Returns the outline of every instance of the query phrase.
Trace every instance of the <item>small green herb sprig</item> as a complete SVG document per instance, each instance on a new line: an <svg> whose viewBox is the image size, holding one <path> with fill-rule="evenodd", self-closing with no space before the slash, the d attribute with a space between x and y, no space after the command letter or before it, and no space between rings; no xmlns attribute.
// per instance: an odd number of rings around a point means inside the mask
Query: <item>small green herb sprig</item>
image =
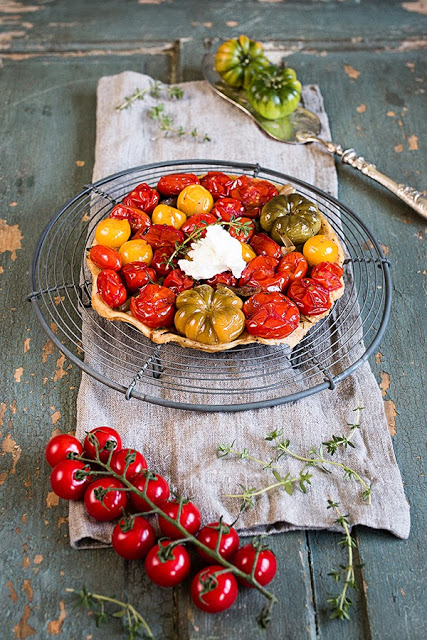
<svg viewBox="0 0 427 640"><path fill-rule="evenodd" d="M165 112L165 103L161 102L149 109L147 114L149 118L157 122L164 137L175 136L179 138L187 136L192 138L200 142L209 142L211 139L207 133L200 134L197 129L187 130L182 125L176 125L174 117ZM163 99L176 100L181 100L184 96L184 91L178 86L164 84L158 81L150 81L150 85L148 89L141 89L137 88L133 94L124 98L123 102L116 106L116 110L121 111L128 109L137 101L142 101L148 96L157 100Z"/></svg>
<svg viewBox="0 0 427 640"><path fill-rule="evenodd" d="M91 612L95 619L97 628L109 622L111 618L117 618L122 619L124 629L127 635L127 640L135 640L139 638L146 639L154 639L154 636L145 620L139 612L129 603L122 602L114 597L110 597L90 592L84 587L79 591L70 588L66 588L66 592L76 595L76 602L75 606L84 608ZM114 605L120 608L115 611L110 611L105 607L109 605Z"/></svg>

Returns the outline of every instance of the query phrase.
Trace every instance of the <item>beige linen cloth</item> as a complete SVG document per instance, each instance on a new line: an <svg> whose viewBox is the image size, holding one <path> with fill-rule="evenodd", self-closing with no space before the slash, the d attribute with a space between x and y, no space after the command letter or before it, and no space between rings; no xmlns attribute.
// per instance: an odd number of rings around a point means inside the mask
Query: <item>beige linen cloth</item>
<svg viewBox="0 0 427 640"><path fill-rule="evenodd" d="M149 462L150 468L165 476L180 495L193 496L207 524L223 514L225 521L233 521L241 503L224 495L240 493L239 486L262 487L274 482L272 474L247 460L217 457L218 443L235 441L236 449L246 448L266 462L272 458L272 445L263 439L274 428L282 428L294 451L302 455L334 434L348 433L347 423L354 422L354 408L359 404L364 407L361 417L361 429L354 434L355 448L337 452L333 459L344 462L357 471L374 488L370 507L362 500L360 484L353 480L345 480L340 469L333 469L330 475L313 468L312 484L305 495L297 489L291 497L281 488L264 494L257 500L255 508L244 512L236 525L242 535L278 532L295 529L334 529L335 514L327 508L328 496L340 503L344 513L348 513L352 523L387 530L402 538L408 538L410 525L409 511L386 422L381 394L369 364L365 363L333 391L327 390L294 403L277 407L233 413L201 413L165 408L133 399L126 401L124 395L110 389L83 373L77 404L77 436L82 439L86 431L101 425L110 425L120 431L124 446L140 449ZM151 79L145 75L125 71L119 75L101 78L98 86L97 129L94 181L128 168L164 160L204 158L253 163L297 177L333 195L337 195L337 178L332 157L313 145L285 145L266 138L245 115L213 93L203 81L182 84L185 94L180 102L165 101L165 110L175 116L176 123L191 131L194 127L210 136L211 142L201 143L191 138L163 137L156 123L147 117L147 110L157 102L148 97L119 112L114 108L138 88L148 88ZM110 544L113 524L97 522L87 515L81 503L70 503L69 527L72 547L82 548ZM331 138L321 95L317 86L306 86L303 91L304 105L317 113L322 123L322 137ZM283 472L297 475L302 464L285 456L281 461ZM83 323L83 340L92 340L90 325Z"/></svg>

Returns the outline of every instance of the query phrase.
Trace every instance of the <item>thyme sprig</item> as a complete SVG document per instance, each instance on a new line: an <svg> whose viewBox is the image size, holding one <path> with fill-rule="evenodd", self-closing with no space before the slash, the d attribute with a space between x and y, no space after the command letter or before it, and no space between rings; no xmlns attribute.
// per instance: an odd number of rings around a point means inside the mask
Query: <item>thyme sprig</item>
<svg viewBox="0 0 427 640"><path fill-rule="evenodd" d="M74 594L77 597L76 606L82 607L92 612L96 622L97 628L108 622L110 618L121 618L126 632L128 640L136 640L137 638L152 639L154 640L154 636L142 615L129 603L123 602L113 597L108 597L103 595L90 592L84 587L79 591L71 588L66 588L66 592ZM105 607L110 604L114 604L120 608L113 612L109 612Z"/></svg>
<svg viewBox="0 0 427 640"><path fill-rule="evenodd" d="M342 547L347 549L347 565L340 565L340 570L333 570L328 573L337 583L342 581L342 588L339 594L331 597L327 600L332 606L331 618L336 618L347 621L350 617L349 610L352 603L347 594L349 589L357 590L357 586L355 578L354 550L357 546L355 539L351 536L350 527L349 516L341 513L339 508L339 504L328 498L328 509L334 509L338 517L334 522L344 529L344 535L338 543Z"/></svg>
<svg viewBox="0 0 427 640"><path fill-rule="evenodd" d="M116 106L116 110L121 111L130 108L137 100L144 100L147 95L156 99L165 98L178 100L183 98L184 92L179 86L164 84L158 81L150 81L150 87L147 89L141 89L137 88L131 96L125 97L123 102Z"/></svg>
<svg viewBox="0 0 427 640"><path fill-rule="evenodd" d="M272 609L277 600L274 594L269 591L259 583L253 575L246 574L220 555L218 548L212 549L204 544L197 538L189 533L180 523L180 517L183 505L186 501L183 497L179 497L179 505L176 519L171 517L152 501L146 493L150 482L146 482L142 491L133 485L126 477L126 472L132 460L131 456L126 459L126 465L122 475L111 468L111 460L115 444L108 440L104 447L100 449L98 440L94 434L88 432L88 437L95 449L95 460L88 459L83 455L76 457L83 462L90 464L94 462L100 470L96 471L86 470L81 472L91 476L107 475L118 479L125 487L118 489L117 487L105 488L105 492L119 490L134 493L141 498L149 505L151 512L155 513L174 526L182 534L182 539L199 548L215 560L215 563L220 565L237 577L248 582L268 600L267 604L263 609L258 619L261 625L270 619ZM106 449L109 453L108 461L103 462L99 455ZM218 537L221 538L221 527L227 527L221 522Z"/></svg>
<svg viewBox="0 0 427 640"><path fill-rule="evenodd" d="M198 132L197 128L194 128L190 131L186 130L182 125L179 126L175 125L175 118L171 115L165 112L165 105L162 103L152 107L148 112L148 117L158 122L160 130L164 132L165 137L172 135L179 137L189 136L201 142L206 142L212 140L207 133L201 134Z"/></svg>

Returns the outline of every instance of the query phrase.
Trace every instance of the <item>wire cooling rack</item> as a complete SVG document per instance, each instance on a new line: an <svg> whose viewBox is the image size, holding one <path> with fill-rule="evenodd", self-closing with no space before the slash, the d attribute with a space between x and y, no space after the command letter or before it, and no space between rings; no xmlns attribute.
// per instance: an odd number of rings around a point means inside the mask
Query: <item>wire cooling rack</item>
<svg viewBox="0 0 427 640"><path fill-rule="evenodd" d="M388 320L391 303L390 265L374 237L358 216L330 195L293 177L252 164L205 160L187 160L151 164L121 172L86 186L55 215L45 229L36 248L32 266L30 300L45 332L67 358L95 379L124 394L126 399L134 398L173 408L203 411L236 411L277 405L296 400L326 389L333 390L339 382L354 372L372 353L381 339ZM143 181L154 187L163 174L189 172L202 175L210 169L236 175L244 174L269 180L278 184L291 184L302 194L314 201L335 230L346 251L344 274L346 286L344 295L335 305L331 314L317 323L292 351L286 346L244 345L221 353L209 354L173 344L155 345L129 324L107 322L93 310L90 303L91 277L85 265L86 252L91 245L95 227L125 195Z"/></svg>

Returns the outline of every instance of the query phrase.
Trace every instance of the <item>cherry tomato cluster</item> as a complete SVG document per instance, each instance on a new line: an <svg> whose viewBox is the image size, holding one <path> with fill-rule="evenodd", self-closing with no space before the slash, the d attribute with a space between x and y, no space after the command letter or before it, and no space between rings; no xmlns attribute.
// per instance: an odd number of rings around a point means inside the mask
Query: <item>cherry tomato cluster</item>
<svg viewBox="0 0 427 640"><path fill-rule="evenodd" d="M253 587L253 583L233 573L209 555L209 550L217 552L221 558L231 563L249 579L253 576L260 586L266 586L274 577L277 567L275 555L259 539L241 546L236 529L220 520L202 526L200 511L192 501L172 498L168 482L160 475L148 470L146 458L137 450L122 447L120 434L110 426L100 426L88 432L83 444L71 434L61 434L53 437L46 446L45 457L52 468L50 480L52 489L59 497L68 500L83 500L87 512L94 519L102 522L115 521L112 537L112 546L119 555L128 560L143 560L147 576L155 584L164 587L175 587L189 576L193 561L184 543L188 537L197 551L199 561L209 564L199 570L192 579L190 592L195 605L202 610L211 613L223 611L232 606L238 596L238 585ZM157 522L162 537L156 540L155 529L147 517L148 512L157 512Z"/></svg>
<svg viewBox="0 0 427 640"><path fill-rule="evenodd" d="M324 235L313 236L304 245L301 251L287 253L268 235L260 230L258 218L264 205L279 193L276 186L268 181L243 175L236 178L216 170L199 177L191 173L179 173L162 176L154 188L145 183L139 184L114 207L109 216L97 225L95 233L96 245L89 250L90 259L101 271L97 278L97 291L107 306L131 314L151 329L173 327L176 309L175 300L180 293L199 284L253 288L257 298L246 300L244 308L247 333L264 338L278 339L286 337L298 326L297 314L314 316L322 314L332 306L330 292L342 287L342 270L338 263L338 247ZM230 234L241 242L242 256L247 265L238 281L229 271L218 274L207 280L196 281L179 268L177 260L183 256L180 248L188 238L203 238L209 225L235 222L239 225L226 227Z"/></svg>

